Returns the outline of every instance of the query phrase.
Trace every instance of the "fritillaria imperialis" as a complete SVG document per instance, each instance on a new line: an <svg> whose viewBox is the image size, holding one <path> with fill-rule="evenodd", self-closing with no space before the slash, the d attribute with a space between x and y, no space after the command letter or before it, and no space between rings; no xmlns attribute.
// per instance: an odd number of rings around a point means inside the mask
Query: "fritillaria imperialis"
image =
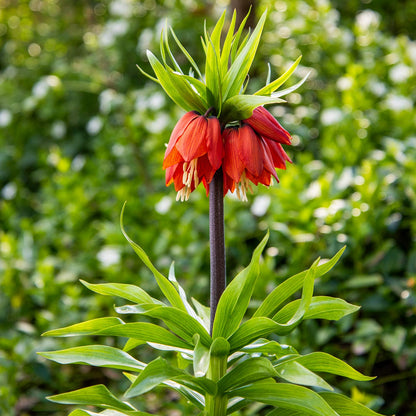
<svg viewBox="0 0 416 416"><path fill-rule="evenodd" d="M190 63L192 71L186 75L171 53L167 29L161 34L161 62L150 51L146 53L156 77L146 74L150 78L161 85L170 98L187 112L179 121L173 131L166 150L163 167L166 171L166 185L174 184L175 189L178 193L177 199L186 200L201 181L209 194L209 185L217 171L222 167L224 174L224 196L228 191L235 192L240 199L246 200L247 190L251 190L250 183L270 186L273 177L278 180L275 169L286 169L285 162L290 160L281 145L291 143L291 136L263 106L284 102L280 97L293 91L305 81L306 77L292 87L276 92L279 87L288 79L300 62L300 56L281 77L272 82L268 79L265 86L251 95L245 93L247 86L248 72L256 52L266 17L264 12L252 33L241 39L244 23L235 31L236 14L234 13L229 29L221 45L221 36L225 19L225 12L219 20L210 36L205 32L202 42L206 58L204 76L198 66L170 28L170 32L178 46Z"/></svg>

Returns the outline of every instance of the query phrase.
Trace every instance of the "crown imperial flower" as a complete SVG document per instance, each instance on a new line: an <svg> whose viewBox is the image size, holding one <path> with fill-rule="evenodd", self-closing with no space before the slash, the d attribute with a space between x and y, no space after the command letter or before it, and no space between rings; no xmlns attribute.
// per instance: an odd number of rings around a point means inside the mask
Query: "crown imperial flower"
<svg viewBox="0 0 416 416"><path fill-rule="evenodd" d="M229 191L236 192L239 199L247 200L246 194L248 189L252 192L250 182L256 185L259 183L269 186L272 182L272 176L279 182L275 168L286 169L286 161L292 162L279 143L261 136L249 125L243 123L241 127L234 127L226 128L223 133L224 145L224 160L223 164L224 174L224 195Z"/></svg>
<svg viewBox="0 0 416 416"><path fill-rule="evenodd" d="M155 76L148 74L139 67L140 71L153 81L158 83L175 103L187 112L179 121L171 135L164 159L163 167L166 171L166 185L174 184L178 200L187 200L191 192L202 182L208 192L215 173L222 165L224 173L224 192L236 190L242 199L246 199L246 190L250 189L250 183L270 185L272 175L277 179L275 168L285 169L285 162L290 161L280 144L290 144L290 135L263 106L284 102L281 97L294 91L307 79L308 73L302 80L290 87L279 91L279 87L288 80L299 64L301 56L278 78L272 81L269 74L265 85L253 94L246 94L248 74L259 44L267 13L262 14L256 27L247 36L242 36L248 14L238 28L236 24L237 20L234 11L228 31L224 31L225 11L221 16L211 33L205 32L201 39L205 57L204 72L198 65L176 36L172 28L163 29L160 43L161 61L151 52L147 50L147 56ZM171 35L191 67L190 71L181 67L173 55L168 41ZM207 116L212 113L217 117ZM229 127L237 125L241 127Z"/></svg>
<svg viewBox="0 0 416 416"><path fill-rule="evenodd" d="M220 124L216 117L201 115L194 111L185 114L176 125L172 133L166 150L163 164L163 168L166 169L166 185L168 186L173 182L177 193L177 200L187 200L191 192L202 182L207 189L215 173L221 165L223 157L223 148Z"/></svg>

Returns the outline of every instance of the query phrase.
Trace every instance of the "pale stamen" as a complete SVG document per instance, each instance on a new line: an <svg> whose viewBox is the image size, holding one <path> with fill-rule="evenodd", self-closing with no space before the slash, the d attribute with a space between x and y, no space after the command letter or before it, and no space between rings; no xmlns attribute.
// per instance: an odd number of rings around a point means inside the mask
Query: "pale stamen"
<svg viewBox="0 0 416 416"><path fill-rule="evenodd" d="M194 183L195 188L198 186L199 182L197 167L197 163L198 159L196 158L189 162L185 162L183 165L183 176L182 181L185 186L179 191L178 191L176 199L178 202L179 198L182 202L189 199L189 196L192 191L192 183Z"/></svg>

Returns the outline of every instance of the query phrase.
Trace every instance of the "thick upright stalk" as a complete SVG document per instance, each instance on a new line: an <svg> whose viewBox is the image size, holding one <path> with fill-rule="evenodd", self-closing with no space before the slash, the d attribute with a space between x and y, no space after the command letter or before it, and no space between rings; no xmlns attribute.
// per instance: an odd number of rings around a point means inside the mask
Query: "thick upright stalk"
<svg viewBox="0 0 416 416"><path fill-rule="evenodd" d="M209 218L210 240L210 307L211 313L210 322L211 334L212 330L215 314L220 297L226 287L225 258L224 225L223 185L223 173L221 167L215 174L213 179L210 184L209 191Z"/></svg>

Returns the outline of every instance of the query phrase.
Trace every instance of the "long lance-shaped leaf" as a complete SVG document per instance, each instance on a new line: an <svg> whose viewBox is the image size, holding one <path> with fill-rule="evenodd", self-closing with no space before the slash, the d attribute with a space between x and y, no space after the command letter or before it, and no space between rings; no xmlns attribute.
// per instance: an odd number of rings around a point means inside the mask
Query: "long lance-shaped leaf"
<svg viewBox="0 0 416 416"><path fill-rule="evenodd" d="M207 109L203 99L194 91L186 80L179 74L175 74L171 68L165 68L153 54L149 51L146 52L150 63L160 84L172 100L186 111L196 110L202 113Z"/></svg>
<svg viewBox="0 0 416 416"><path fill-rule="evenodd" d="M341 416L383 416L361 404L354 401L347 397L337 393L327 392L323 392L318 394Z"/></svg>
<svg viewBox="0 0 416 416"><path fill-rule="evenodd" d="M192 111L191 107L182 94L177 90L177 86L173 83L168 71L165 68L153 54L149 51L147 51L147 56L150 64L157 78L159 83L168 95L175 103L186 111Z"/></svg>
<svg viewBox="0 0 416 416"><path fill-rule="evenodd" d="M279 363L274 367L279 377L285 380L295 384L322 388L328 390L334 390L324 379L308 369L296 361L290 360L292 361L286 361Z"/></svg>
<svg viewBox="0 0 416 416"><path fill-rule="evenodd" d="M255 95L270 95L275 91L290 77L297 67L300 62L302 55L297 58L297 59L290 67L286 72L277 79L272 82L267 84L267 85L256 92Z"/></svg>
<svg viewBox="0 0 416 416"><path fill-rule="evenodd" d="M285 101L279 98L272 97L268 96L250 95L240 94L241 95L236 95L230 98L224 103L222 113L222 117L227 121L239 120L243 120L249 118L252 114L254 109L262 105L269 104L275 104L285 102Z"/></svg>
<svg viewBox="0 0 416 416"><path fill-rule="evenodd" d="M208 347L211 345L212 340L206 329L202 325L202 324L183 311L172 307L157 307L145 312L143 315L162 320L171 330L191 344L193 343L193 338L195 334L199 334L202 343Z"/></svg>
<svg viewBox="0 0 416 416"><path fill-rule="evenodd" d="M220 65L220 39L222 30L225 20L225 16L226 12L224 11L214 28L210 37L205 30L206 52L205 75L205 80L207 88L207 94L208 104L216 108L219 113L221 110L222 99L221 96L221 83L222 77Z"/></svg>
<svg viewBox="0 0 416 416"><path fill-rule="evenodd" d="M250 264L232 280L225 290L220 298L217 309L213 325L213 337L222 337L227 338L237 329L247 309L259 272L259 263L261 254L268 240L269 234L268 232L261 242L254 251Z"/></svg>
<svg viewBox="0 0 416 416"><path fill-rule="evenodd" d="M80 280L82 284L92 291L103 295L107 295L120 297L125 299L140 304L148 304L155 303L153 304L163 305L163 302L153 298L145 291L139 287L134 285L128 284L114 283L92 284L87 282L83 280Z"/></svg>
<svg viewBox="0 0 416 416"><path fill-rule="evenodd" d="M241 23L238 29L233 38L231 51L230 56L231 63L234 62L235 58L237 55L238 50L239 46L240 38L246 23L251 11L251 5L249 11Z"/></svg>
<svg viewBox="0 0 416 416"><path fill-rule="evenodd" d="M235 389L230 395L243 397L254 401L264 403L269 405L302 412L302 415L321 416L339 416L328 404L325 400L316 393L304 387L283 383L274 383L265 381L254 383L250 386Z"/></svg>
<svg viewBox="0 0 416 416"><path fill-rule="evenodd" d="M223 84L224 90L223 94L224 100L238 94L241 88L253 61L258 46L265 21L267 13L266 10L261 17L254 31L244 47L238 55L228 71Z"/></svg>
<svg viewBox="0 0 416 416"><path fill-rule="evenodd" d="M152 76L143 70L140 66L136 64L136 66L142 74L154 82L158 84L160 84L159 80L156 78Z"/></svg>
<svg viewBox="0 0 416 416"><path fill-rule="evenodd" d="M137 322L120 325L116 325L100 331L95 332L96 335L117 336L135 339L147 342L148 343L153 343L175 347L183 349L188 349L192 350L193 348L192 344L185 342L164 328L151 323Z"/></svg>
<svg viewBox="0 0 416 416"><path fill-rule="evenodd" d="M252 357L240 363L218 381L218 392L224 394L229 392L236 388L237 388L251 384L255 382L269 378L277 377L278 374L269 360L263 357Z"/></svg>
<svg viewBox="0 0 416 416"><path fill-rule="evenodd" d="M156 269L143 249L130 238L126 232L124 228L123 221L123 216L126 203L124 203L121 213L120 218L120 226L122 233L136 253L147 267L151 270L156 280L159 287L170 303L177 308L184 310L186 309L178 293L171 282L163 275Z"/></svg>
<svg viewBox="0 0 416 416"><path fill-rule="evenodd" d="M194 342L195 346L193 357L193 367L194 373L196 377L201 377L205 376L208 370L210 361L210 350L201 343L199 334L195 334L194 338Z"/></svg>
<svg viewBox="0 0 416 416"><path fill-rule="evenodd" d="M177 37L172 28L173 27L169 27L171 33L175 41L182 52L186 57L201 79L203 78L198 66L192 57Z"/></svg>
<svg viewBox="0 0 416 416"><path fill-rule="evenodd" d="M282 324L265 317L254 317L242 324L238 330L233 333L229 340L232 351L235 351L257 339L268 335L274 333L282 335L288 333L300 323L309 307L312 297L314 284L314 280L316 275L316 270L319 259L317 259L306 273L303 283L302 297L297 308L290 319L286 323Z"/></svg>
<svg viewBox="0 0 416 416"><path fill-rule="evenodd" d="M94 334L98 331L117 325L125 323L119 318L115 317L110 317L106 318L99 318L91 320L86 321L65 327L48 331L41 335L44 336L52 336L63 337L70 336L89 335Z"/></svg>
<svg viewBox="0 0 416 416"><path fill-rule="evenodd" d="M127 413L108 409L104 411L99 413L88 410L81 409L77 409L73 411L67 416L154 416L149 413L139 411L135 411L129 412Z"/></svg>
<svg viewBox="0 0 416 416"><path fill-rule="evenodd" d="M228 400L227 411L226 415L230 414L233 414L242 408L250 404L251 400L240 398L242 397L234 397Z"/></svg>
<svg viewBox="0 0 416 416"><path fill-rule="evenodd" d="M172 380L178 383L192 388L196 391L202 394L208 393L211 394L215 394L216 390L216 386L214 382L202 377L198 378L190 375L184 371L173 367L167 363L165 359L159 357L147 365L140 375L138 376L126 392L124 397L129 398L138 396L151 390L167 380Z"/></svg>
<svg viewBox="0 0 416 416"><path fill-rule="evenodd" d="M290 93L296 90L297 89L306 81L310 74L310 72L306 74L302 80L290 87L283 90L282 90L272 93L271 97L276 98L281 97Z"/></svg>
<svg viewBox="0 0 416 416"><path fill-rule="evenodd" d="M306 270L289 278L274 289L266 298L262 303L253 316L258 317L262 316L267 317L273 317L282 303L301 288L303 286L303 282L307 274ZM345 246L338 251L334 257L327 262L317 267L315 273L315 279L323 275L333 268L341 256L345 248Z"/></svg>
<svg viewBox="0 0 416 416"><path fill-rule="evenodd" d="M266 382L258 382L248 386L236 389L230 393L230 396L237 396L249 399L255 401L286 409L303 412L302 415L321 416L340 416L328 404L325 400L316 393L304 387L291 384Z"/></svg>
<svg viewBox="0 0 416 416"><path fill-rule="evenodd" d="M260 339L253 343L245 346L240 350L249 354L254 353L260 353L274 356L278 358L285 356L289 354L293 354L298 355L297 351L293 347L289 345L281 344L275 341L270 341L266 339Z"/></svg>
<svg viewBox="0 0 416 416"><path fill-rule="evenodd" d="M204 408L205 400L204 395L197 392L192 389L180 384L175 381L170 380L166 380L161 383L175 390L183 396L190 402L195 405L198 409L203 410ZM122 374L124 374L128 379L131 383L134 383L138 376L126 372Z"/></svg>
<svg viewBox="0 0 416 416"><path fill-rule="evenodd" d="M118 399L103 385L96 385L92 386L69 392L47 397L47 399L53 402L65 404L73 404L90 405L122 411L135 411L136 409L131 405Z"/></svg>
<svg viewBox="0 0 416 416"><path fill-rule="evenodd" d="M232 41L234 36L234 31L236 20L236 10L234 10L231 22L229 26L227 34L225 38L221 52L220 61L220 70L222 78L227 74L230 58L230 54L232 45Z"/></svg>
<svg viewBox="0 0 416 416"><path fill-rule="evenodd" d="M195 319L203 325L204 325L203 321L197 314L190 303L189 302L185 291L182 287L177 280L175 275L174 262L172 262L169 271L168 279L172 282L179 294L186 309L186 310L191 317Z"/></svg>
<svg viewBox="0 0 416 416"><path fill-rule="evenodd" d="M342 299L325 296L317 296L312 298L309 308L302 319L317 319L338 320L347 315L355 312L360 309L360 307L349 303ZM293 315L293 311L297 309L299 304L300 300L296 300L284 306L272 319L280 323L285 323Z"/></svg>
<svg viewBox="0 0 416 416"><path fill-rule="evenodd" d="M322 372L329 373L345 377L359 381L366 381L374 379L375 377L366 376L359 372L349 365L341 360L329 354L322 352L315 352L294 358L294 360L310 370L316 372Z"/></svg>
<svg viewBox="0 0 416 416"><path fill-rule="evenodd" d="M162 32L163 37L160 42L161 44L161 50L162 48L165 52L165 48L172 63L176 71L180 73L180 74L184 74L181 68L177 62L170 48L168 36L168 32L167 25L166 26ZM169 67L168 66L165 61L165 67Z"/></svg>
<svg viewBox="0 0 416 416"><path fill-rule="evenodd" d="M59 363L62 364L85 364L100 367L114 368L123 370L136 371L140 371L145 368L145 364L135 359L127 353L116 348L102 345L89 345L87 346L75 347L62 350L47 352L37 352L41 356Z"/></svg>

